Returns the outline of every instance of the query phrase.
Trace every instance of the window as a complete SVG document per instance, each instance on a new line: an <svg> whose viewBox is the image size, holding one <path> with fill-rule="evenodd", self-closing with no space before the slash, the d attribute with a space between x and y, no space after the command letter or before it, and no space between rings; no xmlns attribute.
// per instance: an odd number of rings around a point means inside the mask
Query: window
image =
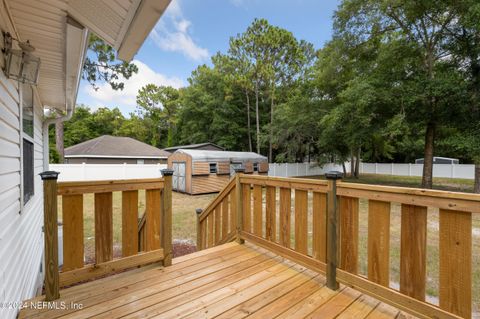
<svg viewBox="0 0 480 319"><path fill-rule="evenodd" d="M22 93L22 111L21 109L22 119L22 181L23 203L25 204L34 196L34 109L33 90L31 86L27 84L22 84L21 95Z"/></svg>
<svg viewBox="0 0 480 319"><path fill-rule="evenodd" d="M144 159L137 159L137 164L145 164Z"/></svg>
<svg viewBox="0 0 480 319"><path fill-rule="evenodd" d="M253 163L253 170L254 172L258 172L258 163Z"/></svg>
<svg viewBox="0 0 480 319"><path fill-rule="evenodd" d="M217 173L217 163L209 163L209 170L211 174L216 173Z"/></svg>

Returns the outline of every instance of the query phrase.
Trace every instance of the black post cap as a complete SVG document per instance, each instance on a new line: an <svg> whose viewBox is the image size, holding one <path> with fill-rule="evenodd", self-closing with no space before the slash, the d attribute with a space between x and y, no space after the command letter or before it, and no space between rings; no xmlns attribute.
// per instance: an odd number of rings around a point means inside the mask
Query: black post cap
<svg viewBox="0 0 480 319"><path fill-rule="evenodd" d="M196 209L196 214L200 215L203 211L203 209L199 208Z"/></svg>
<svg viewBox="0 0 480 319"><path fill-rule="evenodd" d="M57 180L60 173L55 171L45 171L39 174L40 175L42 180Z"/></svg>
<svg viewBox="0 0 480 319"><path fill-rule="evenodd" d="M172 176L174 172L174 170L170 169L163 169L161 170L162 176Z"/></svg>
<svg viewBox="0 0 480 319"><path fill-rule="evenodd" d="M243 167L237 167L233 169L235 170L234 171L237 173L243 173L245 172L245 168Z"/></svg>
<svg viewBox="0 0 480 319"><path fill-rule="evenodd" d="M335 180L342 179L343 175L343 173L339 171L332 171L325 173L325 175L326 179L333 180Z"/></svg>

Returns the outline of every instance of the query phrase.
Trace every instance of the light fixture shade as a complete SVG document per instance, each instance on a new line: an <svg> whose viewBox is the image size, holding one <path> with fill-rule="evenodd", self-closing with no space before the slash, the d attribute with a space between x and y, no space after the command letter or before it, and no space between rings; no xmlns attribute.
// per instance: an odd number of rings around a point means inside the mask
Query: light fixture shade
<svg viewBox="0 0 480 319"><path fill-rule="evenodd" d="M27 53L21 50L9 50L6 59L6 63L5 72L7 77L13 79L18 80L19 82L31 84L36 85L38 80L39 71L40 65L40 59L27 52Z"/></svg>

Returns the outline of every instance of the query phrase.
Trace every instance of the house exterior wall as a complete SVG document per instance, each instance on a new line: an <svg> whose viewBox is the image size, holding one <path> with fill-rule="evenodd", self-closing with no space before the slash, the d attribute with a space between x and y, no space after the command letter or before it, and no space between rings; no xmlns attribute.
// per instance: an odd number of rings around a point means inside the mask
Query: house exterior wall
<svg viewBox="0 0 480 319"><path fill-rule="evenodd" d="M76 158L66 158L66 162L69 164L80 164L84 163L89 164L124 164L122 163L131 164L137 164L137 160L143 160L145 164L166 164L168 160L164 159L144 159L140 158L136 159L132 158L80 158L74 157Z"/></svg>
<svg viewBox="0 0 480 319"><path fill-rule="evenodd" d="M42 182L38 174L43 171L42 123L43 111L36 100L34 120L34 195L23 207L21 196L22 183L21 164L21 122L20 95L18 83L7 79L0 69L0 226L0 302L20 302L35 296L38 289L42 282L39 273L41 265L43 248L43 187ZM18 310L13 307L9 309L2 307L0 311L0 318L15 318ZM4 10L0 3L0 11Z"/></svg>

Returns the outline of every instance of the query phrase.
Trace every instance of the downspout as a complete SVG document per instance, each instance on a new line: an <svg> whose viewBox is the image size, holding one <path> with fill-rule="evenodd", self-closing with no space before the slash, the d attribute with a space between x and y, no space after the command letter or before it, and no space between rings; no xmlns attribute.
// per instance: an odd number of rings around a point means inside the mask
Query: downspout
<svg viewBox="0 0 480 319"><path fill-rule="evenodd" d="M46 172L49 168L49 129L50 125L70 120L73 115L82 72L82 70L86 56L88 45L89 29L82 27L81 39L80 39L82 47L80 51L82 52L79 61L80 62L74 71L76 75L75 81L73 86L75 86L74 93L70 98L67 93L68 77L68 65L66 65L66 83L65 87L66 99L66 114L56 118L46 119L43 123L42 134L43 132L43 168ZM79 28L80 26L77 22L67 18L67 33L69 28ZM66 43L66 52L68 53L67 47L68 43Z"/></svg>
<svg viewBox="0 0 480 319"><path fill-rule="evenodd" d="M66 103L71 105L70 106L70 107L67 105L67 110L66 115L55 118L45 120L43 124L43 155L44 153L43 162L43 170L45 171L49 170L49 126L53 124L70 120L73 115L74 111L74 105L69 103Z"/></svg>

